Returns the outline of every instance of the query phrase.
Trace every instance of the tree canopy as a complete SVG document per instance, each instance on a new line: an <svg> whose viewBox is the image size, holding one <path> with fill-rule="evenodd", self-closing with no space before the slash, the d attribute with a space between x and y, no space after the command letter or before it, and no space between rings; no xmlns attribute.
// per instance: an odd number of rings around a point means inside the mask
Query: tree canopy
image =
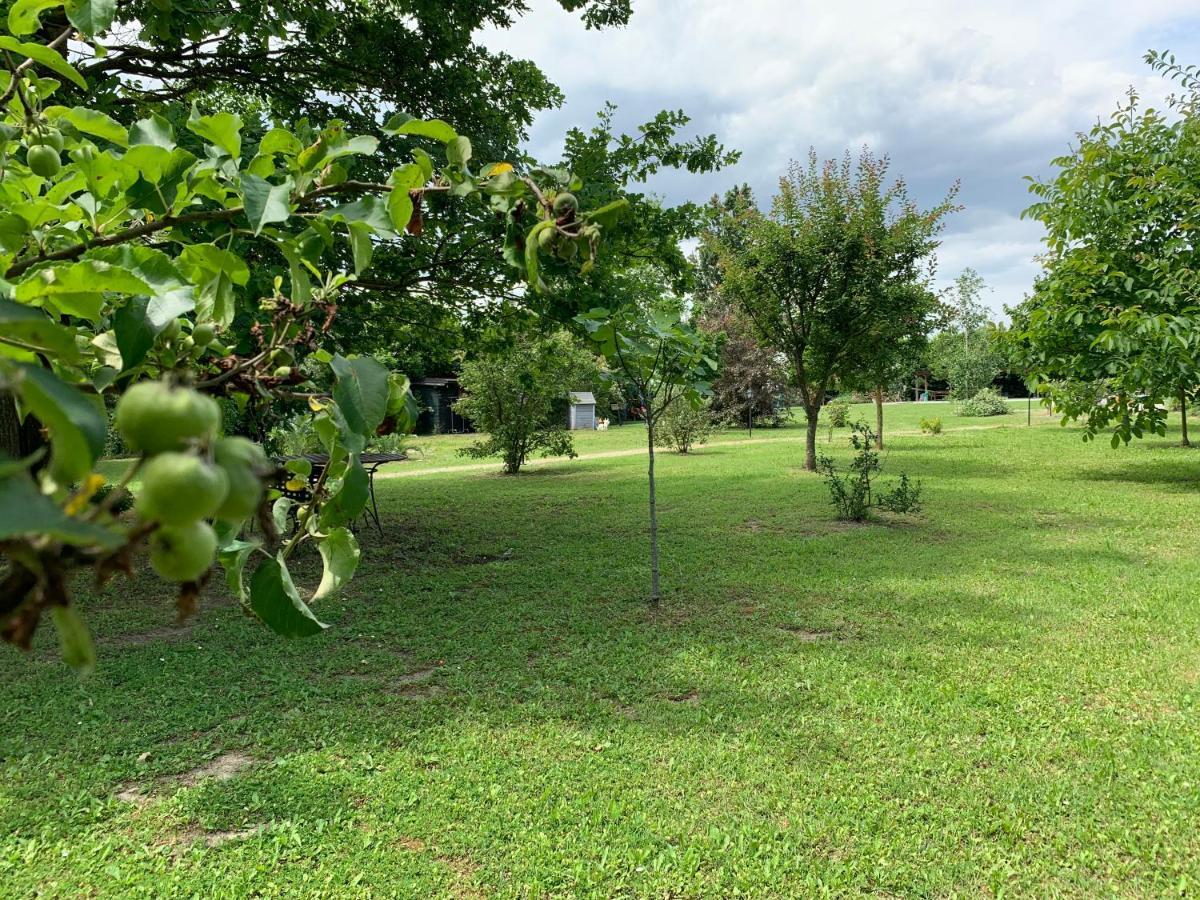
<svg viewBox="0 0 1200 900"><path fill-rule="evenodd" d="M1166 110L1145 108L1132 90L1109 120L1080 135L1077 149L1055 160L1056 176L1030 186L1039 199L1025 213L1044 224L1047 232L1043 271L1030 298L1013 310L1010 336L1018 363L1029 373L1029 379L1067 419L1083 421L1086 439L1111 428L1113 447L1132 438L1165 432L1166 398L1179 398L1185 406L1200 385L1200 310L1195 302L1200 284L1195 237L1200 211L1200 83L1170 57L1149 54L1149 64L1180 80L1185 92L1171 99Z"/></svg>

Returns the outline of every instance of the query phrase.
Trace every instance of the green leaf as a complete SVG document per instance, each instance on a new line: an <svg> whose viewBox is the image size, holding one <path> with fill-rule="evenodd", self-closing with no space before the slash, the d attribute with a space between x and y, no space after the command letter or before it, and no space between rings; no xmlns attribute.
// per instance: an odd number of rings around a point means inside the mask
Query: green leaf
<svg viewBox="0 0 1200 900"><path fill-rule="evenodd" d="M64 5L62 0L16 0L9 11L8 21L9 31L15 35L22 36L36 32L40 26L39 16L44 10Z"/></svg>
<svg viewBox="0 0 1200 900"><path fill-rule="evenodd" d="M150 117L137 121L129 130L129 145L149 145L161 147L168 150L175 149L174 130L170 123L160 115L155 114Z"/></svg>
<svg viewBox="0 0 1200 900"><path fill-rule="evenodd" d="M372 437L385 417L388 397L388 369L371 357L361 357L351 360L336 354L330 365L336 379L332 393L335 402L348 427L356 434L364 438Z"/></svg>
<svg viewBox="0 0 1200 900"><path fill-rule="evenodd" d="M287 221L291 215L290 201L291 181L286 179L282 184L274 185L259 177L245 172L241 177L246 215L254 230L254 234L258 235L266 225Z"/></svg>
<svg viewBox="0 0 1200 900"><path fill-rule="evenodd" d="M456 131L447 123L439 119L426 120L414 119L399 112L387 121L383 129L385 133L399 135L414 135L430 138L445 143L453 141L457 136Z"/></svg>
<svg viewBox="0 0 1200 900"><path fill-rule="evenodd" d="M57 605L51 607L51 618L56 629L63 661L82 674L88 674L94 669L96 658L95 648L89 630L74 605Z"/></svg>
<svg viewBox="0 0 1200 900"><path fill-rule="evenodd" d="M127 131L120 123L103 113L83 107L68 108L59 106L46 108L45 113L49 119L64 119L81 132L107 140L123 148L129 146L129 139Z"/></svg>
<svg viewBox="0 0 1200 900"><path fill-rule="evenodd" d="M240 116L227 112L221 112L211 115L200 116L193 102L191 115L187 122L188 129L217 147L225 151L225 154L235 159L241 158L241 132L243 122Z"/></svg>
<svg viewBox="0 0 1200 900"><path fill-rule="evenodd" d="M584 213L582 217L604 228L609 228L615 225L629 210L629 200L621 199Z"/></svg>
<svg viewBox="0 0 1200 900"><path fill-rule="evenodd" d="M45 45L31 42L22 42L9 35L0 35L0 49L16 53L32 60L75 84L81 88L87 89L87 82L58 52Z"/></svg>
<svg viewBox="0 0 1200 900"><path fill-rule="evenodd" d="M532 287L536 290L544 290L544 284L540 278L539 267L539 246L538 237L541 232L555 227L555 221L548 219L539 222L531 228L525 239L525 259L527 279Z"/></svg>
<svg viewBox="0 0 1200 900"><path fill-rule="evenodd" d="M66 4L66 10L69 21L77 28L86 35L94 37L106 31L111 24L115 15L117 5L116 0L69 0Z"/></svg>
<svg viewBox="0 0 1200 900"><path fill-rule="evenodd" d="M15 286L15 299L26 303L45 298L70 303L82 296L91 296L96 302L72 307L74 314L95 318L87 313L98 311L100 294L105 291L126 294L153 293L151 286L127 269L98 260L86 259L73 263L39 269Z"/></svg>
<svg viewBox="0 0 1200 900"><path fill-rule="evenodd" d="M17 340L40 349L46 350L66 359L74 359L77 355L74 337L68 329L54 321L42 310L0 298L0 335Z"/></svg>
<svg viewBox="0 0 1200 900"><path fill-rule="evenodd" d="M100 411L79 391L63 382L49 370L31 365L21 365L22 377L17 385L22 402L50 431L52 453L50 464L51 473L61 483L80 480L90 472L93 464L103 450L106 434L106 422Z"/></svg>
<svg viewBox="0 0 1200 900"><path fill-rule="evenodd" d="M357 567L361 553L356 540L349 529L343 527L331 530L317 546L323 562L323 573L321 581L311 599L315 601L323 599L339 589L352 577Z"/></svg>
<svg viewBox="0 0 1200 900"><path fill-rule="evenodd" d="M301 599L281 558L277 557L263 562L250 578L250 607L261 620L276 633L286 637L304 637L317 634L329 627L320 622Z"/></svg>
<svg viewBox="0 0 1200 900"><path fill-rule="evenodd" d="M350 523L363 511L369 499L369 478L358 457L353 456L342 478L342 483L337 492L332 495L322 509L320 524L322 528L329 528Z"/></svg>
<svg viewBox="0 0 1200 900"><path fill-rule="evenodd" d="M285 128L272 128L262 139L257 152L262 155L271 155L277 153L282 153L288 156L295 156L304 150L303 145L298 138Z"/></svg>
<svg viewBox="0 0 1200 900"><path fill-rule="evenodd" d="M124 536L97 525L79 520L67 515L64 510L40 492L29 477L23 473L0 479L0 540L20 537L26 535L45 535L68 544L84 546L98 546L111 551L124 544Z"/></svg>
<svg viewBox="0 0 1200 900"><path fill-rule="evenodd" d="M362 222L350 222L348 226L348 237L352 253L354 271L356 275L360 273L370 265L373 249L371 237L373 232L370 226Z"/></svg>
<svg viewBox="0 0 1200 900"><path fill-rule="evenodd" d="M141 362L152 347L158 335L174 320L192 310L195 305L190 298L179 293L150 298L142 296L134 296L113 316L113 327L122 361L122 372L126 372Z"/></svg>
<svg viewBox="0 0 1200 900"><path fill-rule="evenodd" d="M472 154L472 148L469 139L463 136L458 136L446 144L446 151L447 161L452 165L461 167L465 167L471 158Z"/></svg>
<svg viewBox="0 0 1200 900"><path fill-rule="evenodd" d="M221 546L218 552L217 559L225 572L227 587L243 604L248 598L244 575L245 567L251 553L257 548L257 544L240 540L233 540Z"/></svg>

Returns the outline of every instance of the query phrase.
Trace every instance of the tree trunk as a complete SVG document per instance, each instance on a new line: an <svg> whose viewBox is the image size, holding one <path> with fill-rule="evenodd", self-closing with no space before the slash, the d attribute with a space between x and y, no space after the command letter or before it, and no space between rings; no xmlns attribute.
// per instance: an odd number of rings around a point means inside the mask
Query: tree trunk
<svg viewBox="0 0 1200 900"><path fill-rule="evenodd" d="M7 394L0 394L0 457L6 456L11 459L19 459L29 455L45 445L45 439L42 433L40 423L31 415L26 416L24 422L20 419L14 398ZM45 463L44 459L34 466L35 470Z"/></svg>
<svg viewBox="0 0 1200 900"><path fill-rule="evenodd" d="M816 461L816 441L817 437L820 405L808 404L805 408L807 421L806 440L805 467L807 471L815 472L817 468Z"/></svg>
<svg viewBox="0 0 1200 900"><path fill-rule="evenodd" d="M875 390L876 422L876 448L882 451L884 444L883 432L884 428L883 391L882 386L877 386Z"/></svg>
<svg viewBox="0 0 1200 900"><path fill-rule="evenodd" d="M1187 396L1185 388L1180 388L1181 426L1182 435L1181 442L1181 446L1186 447L1191 447L1189 437L1187 415Z"/></svg>
<svg viewBox="0 0 1200 900"><path fill-rule="evenodd" d="M648 413L647 420L648 448L649 459L648 464L649 496L650 534L651 590L650 603L656 607L660 601L660 585L656 501L655 466L654 435L654 424L652 418Z"/></svg>

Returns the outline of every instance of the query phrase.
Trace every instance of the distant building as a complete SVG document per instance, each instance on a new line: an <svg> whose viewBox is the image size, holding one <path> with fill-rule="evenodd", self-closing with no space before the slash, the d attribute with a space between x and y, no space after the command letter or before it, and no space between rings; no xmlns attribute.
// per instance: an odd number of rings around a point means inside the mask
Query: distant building
<svg viewBox="0 0 1200 900"><path fill-rule="evenodd" d="M591 392L577 392L573 391L568 393L571 401L568 410L568 429L573 430L594 430L596 426L596 402L594 396Z"/></svg>
<svg viewBox="0 0 1200 900"><path fill-rule="evenodd" d="M454 433L469 433L475 430L471 422L454 411L452 405L461 396L462 390L456 377L430 377L411 381L411 390L421 408L415 431L419 435Z"/></svg>

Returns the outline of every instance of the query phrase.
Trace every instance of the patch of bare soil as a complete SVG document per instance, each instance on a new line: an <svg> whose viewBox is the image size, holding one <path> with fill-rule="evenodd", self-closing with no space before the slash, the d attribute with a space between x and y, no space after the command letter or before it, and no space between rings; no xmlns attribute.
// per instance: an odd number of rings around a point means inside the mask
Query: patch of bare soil
<svg viewBox="0 0 1200 900"><path fill-rule="evenodd" d="M780 624L780 629L788 632L800 641L805 642L834 641L839 639L839 635L834 631L821 629L811 630L799 625L791 624Z"/></svg>
<svg viewBox="0 0 1200 900"><path fill-rule="evenodd" d="M700 703L700 696L697 690L691 690L684 693L669 695L665 698L670 702L674 703L694 705Z"/></svg>
<svg viewBox="0 0 1200 900"><path fill-rule="evenodd" d="M145 788L139 785L124 785L117 790L114 795L119 801L132 804L140 808L149 804L161 789L173 787L192 787L204 781L215 781L220 782L230 780L243 770L253 765L255 761L252 757L242 751L229 751L199 766L177 776L164 778Z"/></svg>
<svg viewBox="0 0 1200 900"><path fill-rule="evenodd" d="M208 831L194 826L186 829L179 835L178 844L185 846L200 842L204 843L208 848L215 848L227 843L245 839L253 836L261 830L262 826L253 826L241 829Z"/></svg>

